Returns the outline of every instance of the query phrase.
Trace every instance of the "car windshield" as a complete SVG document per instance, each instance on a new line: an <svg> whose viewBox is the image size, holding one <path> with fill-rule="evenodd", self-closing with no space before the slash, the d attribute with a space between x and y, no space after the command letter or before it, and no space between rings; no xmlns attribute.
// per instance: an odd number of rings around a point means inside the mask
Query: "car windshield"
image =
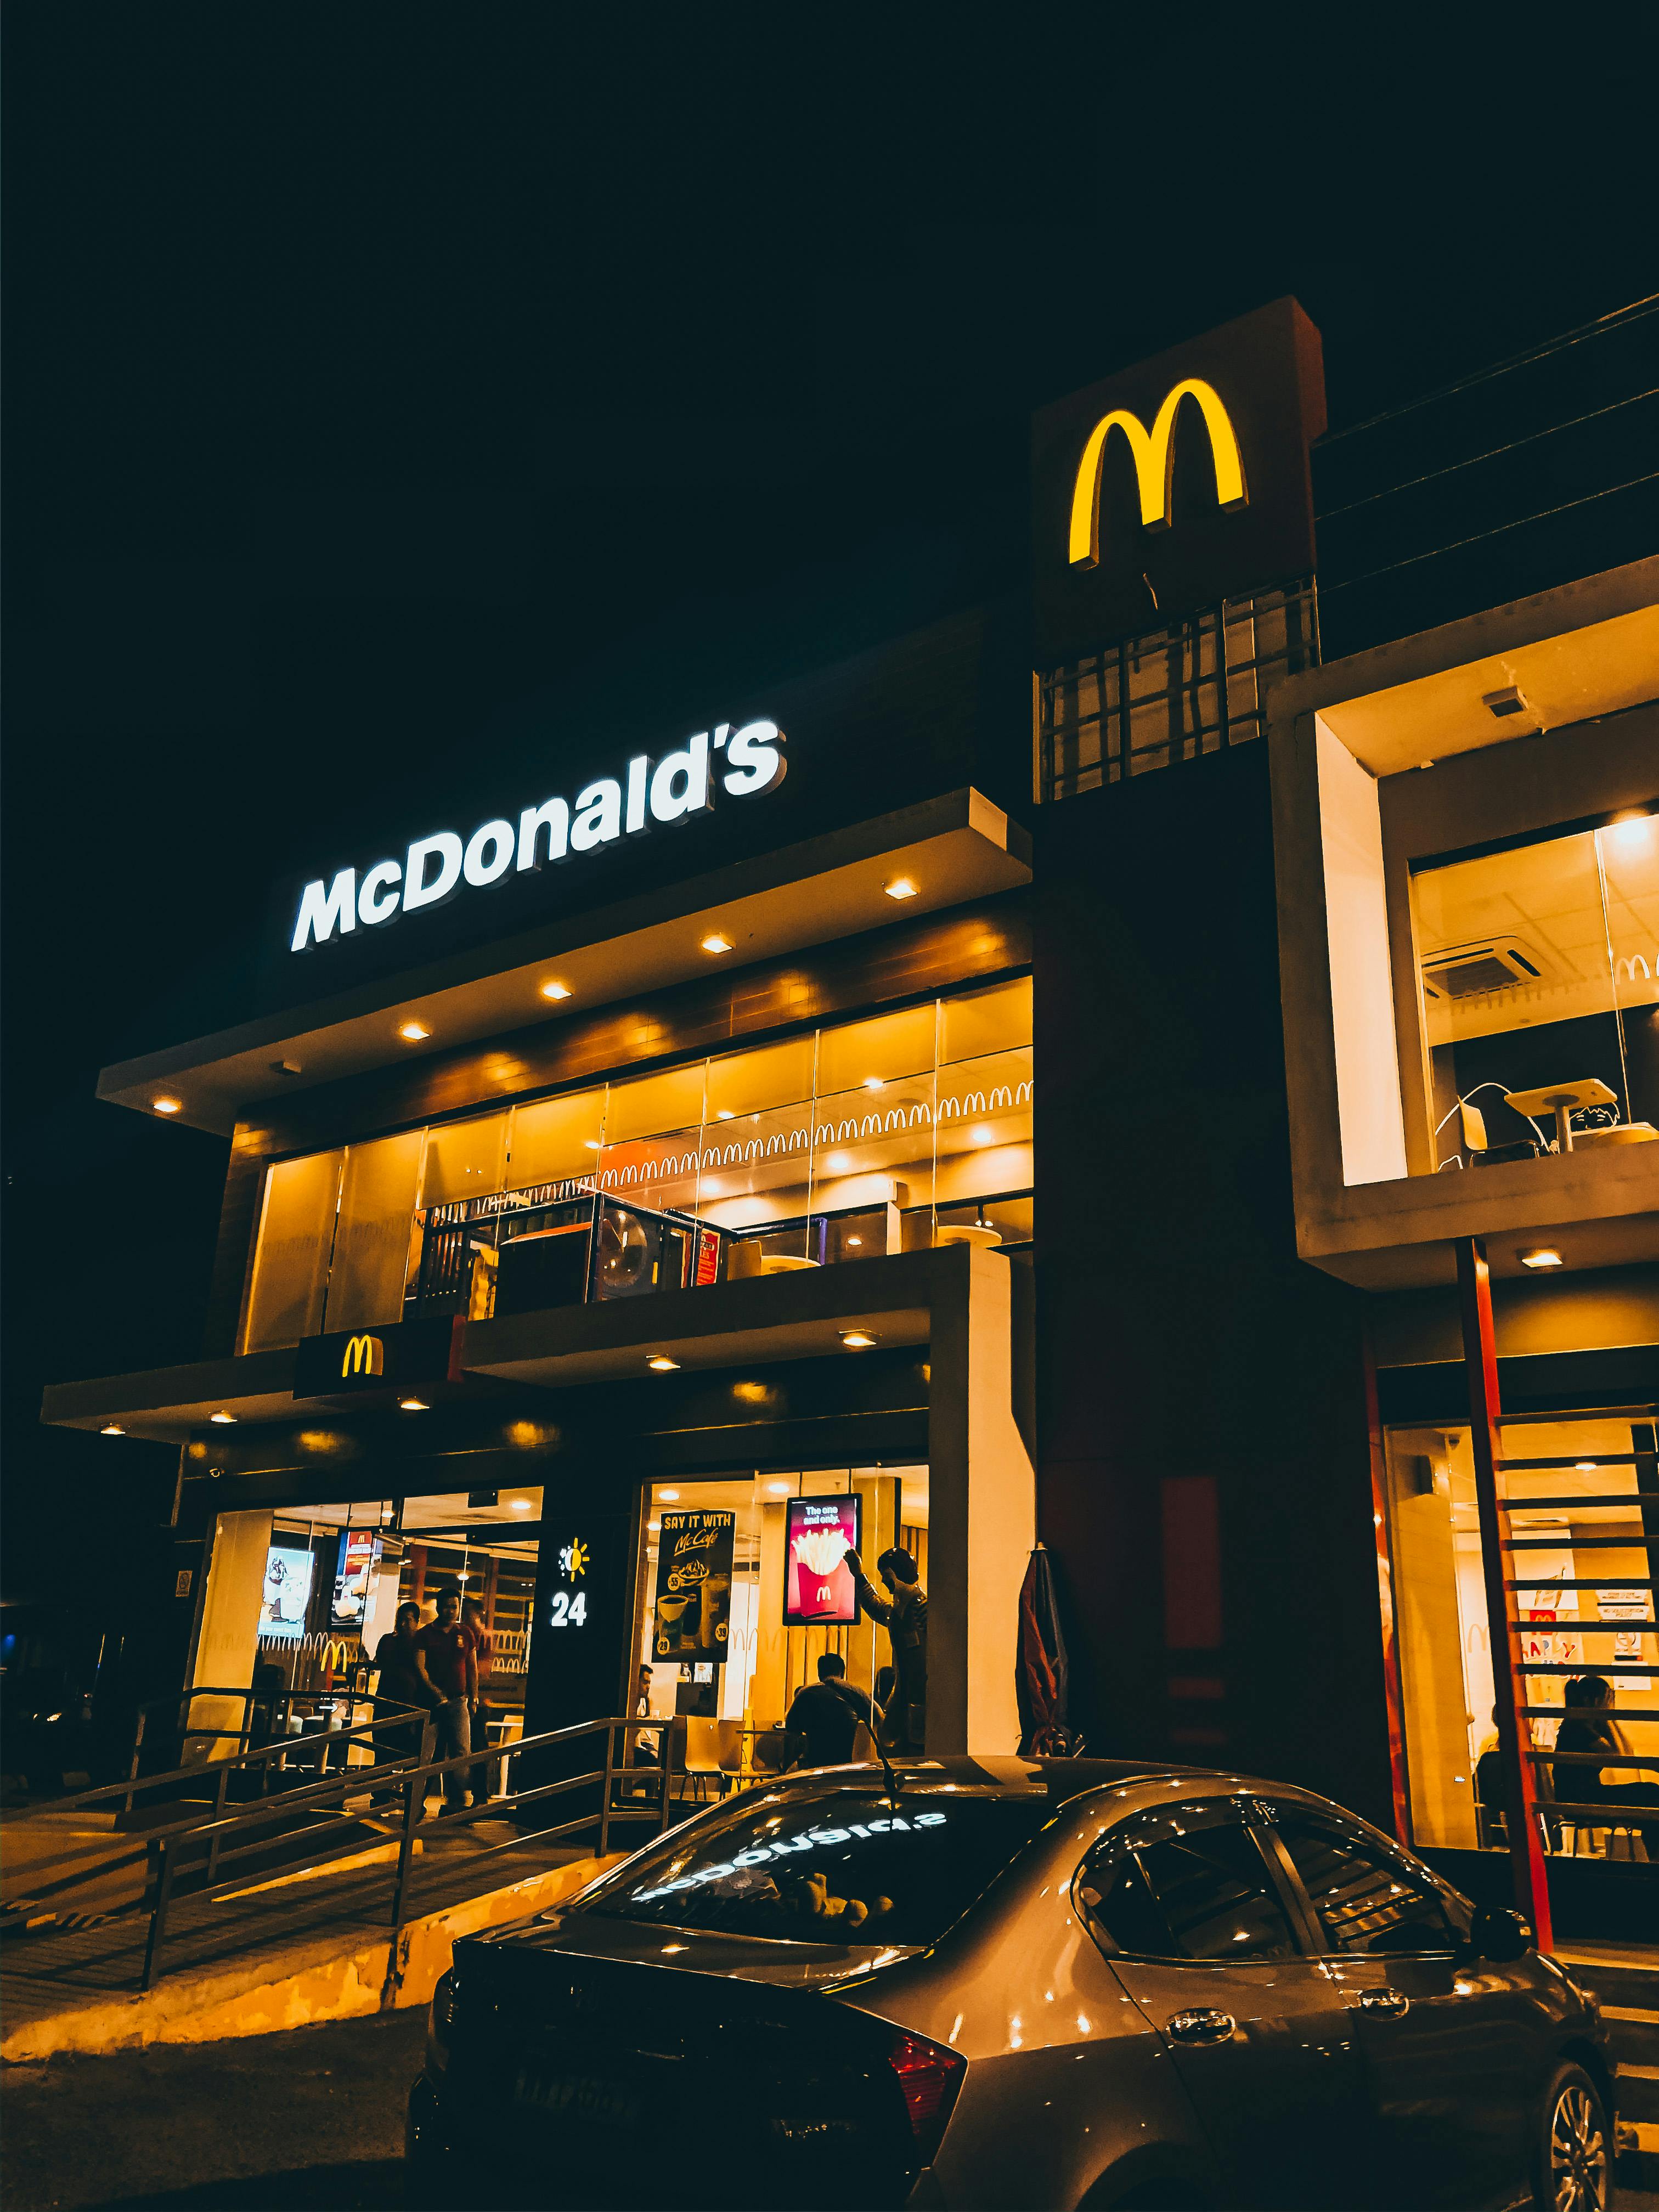
<svg viewBox="0 0 1659 2212"><path fill-rule="evenodd" d="M579 1909L623 1919L794 1941L926 1946L945 1933L1054 1814L1049 1799L953 1791L901 1796L896 1806L878 1787L811 1791L772 1791L742 1801L687 1833L671 1837L587 1893Z"/></svg>

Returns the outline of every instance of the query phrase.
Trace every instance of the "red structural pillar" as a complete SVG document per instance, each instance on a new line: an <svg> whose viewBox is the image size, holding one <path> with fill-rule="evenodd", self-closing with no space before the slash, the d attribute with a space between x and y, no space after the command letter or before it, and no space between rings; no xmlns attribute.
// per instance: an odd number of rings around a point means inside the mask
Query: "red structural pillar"
<svg viewBox="0 0 1659 2212"><path fill-rule="evenodd" d="M1496 1479L1504 1456L1499 1425L1501 1412L1488 1262L1481 1238L1458 1239L1456 1250L1464 1356L1471 1417L1471 1436L1495 1698L1495 1711L1509 1843L1516 1905L1531 1923L1539 1949L1550 1950L1553 1940L1547 1871L1535 1803L1530 1732L1522 1708L1528 1703L1517 1615L1505 1585L1512 1557L1505 1547L1510 1522Z"/></svg>

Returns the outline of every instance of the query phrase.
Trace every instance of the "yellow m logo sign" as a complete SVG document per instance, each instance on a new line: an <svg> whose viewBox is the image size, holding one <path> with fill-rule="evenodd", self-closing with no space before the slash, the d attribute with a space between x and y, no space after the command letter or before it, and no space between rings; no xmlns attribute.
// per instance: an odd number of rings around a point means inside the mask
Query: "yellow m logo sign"
<svg viewBox="0 0 1659 2212"><path fill-rule="evenodd" d="M1193 398L1201 412L1209 437L1219 505L1223 510L1245 503L1248 496L1240 449L1228 412L1212 386L1200 379L1187 379L1176 384L1164 399L1149 434L1138 416L1126 409L1114 410L1096 424L1085 444L1077 473L1071 507L1068 556L1071 566L1095 566L1099 558L1099 499L1106 441L1114 429L1122 432L1128 442L1135 467L1142 524L1151 526L1168 526L1172 518L1175 424L1182 399Z"/></svg>
<svg viewBox="0 0 1659 2212"><path fill-rule="evenodd" d="M384 1348L380 1339L371 1334L357 1334L349 1339L343 1357L341 1372L343 1378L356 1373L364 1373L373 1376L381 1376L384 1366Z"/></svg>

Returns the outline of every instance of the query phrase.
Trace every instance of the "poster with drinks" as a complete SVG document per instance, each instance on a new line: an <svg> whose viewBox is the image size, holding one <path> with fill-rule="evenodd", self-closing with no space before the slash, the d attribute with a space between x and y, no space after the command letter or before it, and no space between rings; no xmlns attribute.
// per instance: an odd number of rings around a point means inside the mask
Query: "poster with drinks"
<svg viewBox="0 0 1659 2212"><path fill-rule="evenodd" d="M331 1612L331 1627L337 1631L362 1631L372 1598L374 1573L380 1558L381 1539L377 1530L349 1528L342 1532Z"/></svg>
<svg viewBox="0 0 1659 2212"><path fill-rule="evenodd" d="M791 1498L786 1509L786 1561L784 1624L789 1626L850 1626L858 1619L858 1594L848 1559L860 1546L861 1499L855 1494Z"/></svg>
<svg viewBox="0 0 1659 2212"><path fill-rule="evenodd" d="M654 1613L653 1656L658 1662L700 1657L723 1662L728 1646L736 1516L732 1510L664 1510L660 1513Z"/></svg>

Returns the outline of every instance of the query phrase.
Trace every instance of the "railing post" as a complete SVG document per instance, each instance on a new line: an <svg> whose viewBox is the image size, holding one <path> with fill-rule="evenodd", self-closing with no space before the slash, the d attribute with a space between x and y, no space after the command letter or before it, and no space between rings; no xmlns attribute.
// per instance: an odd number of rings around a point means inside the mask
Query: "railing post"
<svg viewBox="0 0 1659 2212"><path fill-rule="evenodd" d="M599 1832L599 1856L605 1856L608 1850L616 1743L616 1723L606 1725L602 1794Z"/></svg>
<svg viewBox="0 0 1659 2212"><path fill-rule="evenodd" d="M146 1946L141 1986L144 1992L151 1989L155 1978L156 1965L164 1936L174 1870L174 1842L171 1838L161 1842L156 1896Z"/></svg>
<svg viewBox="0 0 1659 2212"><path fill-rule="evenodd" d="M671 1788L674 1759L680 1741L679 1730L672 1723L662 1731L659 1760L659 1778L660 1804L659 1834L665 1833L669 1824L672 1795Z"/></svg>
<svg viewBox="0 0 1659 2212"><path fill-rule="evenodd" d="M141 1748L145 1729L146 1708L141 1704L137 1709L134 1740L128 1778L128 1784L124 1809L131 1814L139 1770Z"/></svg>
<svg viewBox="0 0 1659 2212"><path fill-rule="evenodd" d="M225 1815L230 1762L222 1765L216 1794L214 1819L215 1826L210 1842L207 1871L209 1886L216 1880L221 1839L219 1826Z"/></svg>
<svg viewBox="0 0 1659 2212"><path fill-rule="evenodd" d="M418 1765L409 1771L392 1904L392 1969L395 1977L397 1948L406 1917L406 1899L416 1834L424 1804L426 1773L436 1734L428 1723L422 1728Z"/></svg>

